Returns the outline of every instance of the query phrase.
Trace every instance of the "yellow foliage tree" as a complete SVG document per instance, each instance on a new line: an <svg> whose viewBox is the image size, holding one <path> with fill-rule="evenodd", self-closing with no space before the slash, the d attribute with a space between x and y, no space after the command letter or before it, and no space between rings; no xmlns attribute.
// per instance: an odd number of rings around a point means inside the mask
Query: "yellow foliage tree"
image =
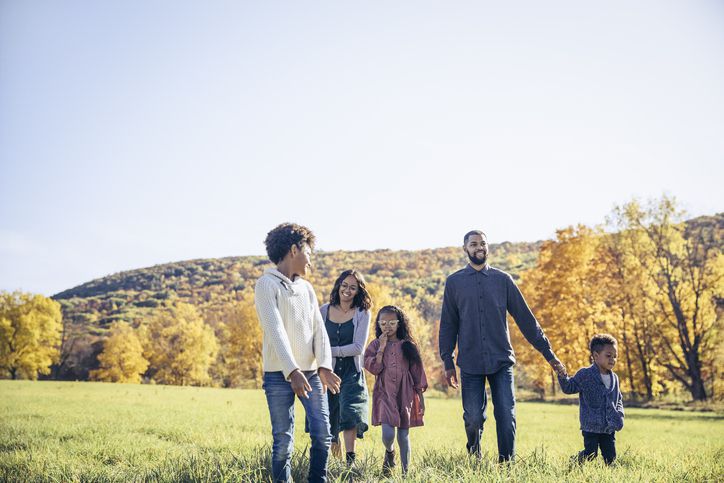
<svg viewBox="0 0 724 483"><path fill-rule="evenodd" d="M195 307L186 303L178 303L160 309L156 313L142 329L144 333L144 356L149 362L149 374L154 381L164 384L187 385L198 385L210 383L209 370L218 352L218 342L212 328L205 324Z"/></svg>
<svg viewBox="0 0 724 483"><path fill-rule="evenodd" d="M523 274L522 288L531 307L544 328L558 356L573 370L588 363L588 341L595 332L609 332L618 339L621 364L618 369L624 390L651 399L662 391L674 392L681 386L696 400L708 399L716 391L723 330L721 302L724 297L724 256L722 252L722 229L715 219L704 219L685 223L674 199L663 197L644 206L635 201L617 207L608 221L610 234L581 226L557 231L557 239L543 244L536 267ZM515 345L519 359L539 388L547 378L555 390L555 379L548 369L535 363L537 356L525 343ZM513 331L513 339L522 338Z"/></svg>
<svg viewBox="0 0 724 483"><path fill-rule="evenodd" d="M724 298L724 256L722 252L722 228L717 224L686 225L683 221L684 215L677 206L676 200L665 196L658 200L653 200L645 207L634 201L614 209L613 222L618 229L637 237L635 256L630 259L646 277L648 284L640 296L649 300L656 323L656 361L668 371L669 376L680 383L691 395L694 400L705 400L711 396L715 380L714 362L718 345L722 343L723 323L718 306Z"/></svg>
<svg viewBox="0 0 724 483"><path fill-rule="evenodd" d="M239 386L246 382L251 381L258 387L261 381L262 371L262 332L257 316L254 304L253 294L247 294L242 300L225 308L222 314L222 324L223 343L221 351L221 357L225 370L228 385Z"/></svg>
<svg viewBox="0 0 724 483"><path fill-rule="evenodd" d="M0 292L0 371L14 379L20 378L37 379L38 374L49 374L52 364L58 361L62 324L60 304L41 295L18 292Z"/></svg>
<svg viewBox="0 0 724 483"><path fill-rule="evenodd" d="M605 274L599 281L602 288L606 290L606 300L612 312L618 315L619 356L624 366L622 373L622 386L626 391L649 400L664 390L665 370L656 360L656 342L659 331L657 320L658 312L656 305L651 298L643 295L655 292L652 280L648 277L639 260L639 250L645 243L640 233L632 230L611 233L602 243L601 259L606 266Z"/></svg>
<svg viewBox="0 0 724 483"><path fill-rule="evenodd" d="M139 383L142 375L150 364L143 356L143 347L134 329L126 323L117 323L112 328L109 336L104 342L104 349L98 357L100 365L99 369L90 372L91 379L99 381L126 383Z"/></svg>
<svg viewBox="0 0 724 483"><path fill-rule="evenodd" d="M602 296L597 274L602 268L599 264L599 251L600 235L590 228L581 225L557 231L557 239L543 244L537 266L524 274L521 288L533 312L546 333L557 356L574 372L579 368L590 364L588 344L593 334L601 332L615 332L615 321ZM550 382L550 388L555 394L557 381L553 372L547 364L542 363L540 356L522 337L518 331L511 331L518 359L538 387L544 388L546 379Z"/></svg>

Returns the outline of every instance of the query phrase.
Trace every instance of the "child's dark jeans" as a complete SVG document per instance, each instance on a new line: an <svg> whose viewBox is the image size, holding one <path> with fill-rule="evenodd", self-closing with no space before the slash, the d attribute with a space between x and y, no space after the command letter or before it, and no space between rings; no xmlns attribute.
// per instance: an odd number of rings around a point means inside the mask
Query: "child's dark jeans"
<svg viewBox="0 0 724 483"><path fill-rule="evenodd" d="M584 461L593 459L597 456L599 445L605 463L610 465L616 459L615 438L615 433L608 434L606 433L595 433L584 431L582 431L584 442L584 450L578 454L578 461Z"/></svg>

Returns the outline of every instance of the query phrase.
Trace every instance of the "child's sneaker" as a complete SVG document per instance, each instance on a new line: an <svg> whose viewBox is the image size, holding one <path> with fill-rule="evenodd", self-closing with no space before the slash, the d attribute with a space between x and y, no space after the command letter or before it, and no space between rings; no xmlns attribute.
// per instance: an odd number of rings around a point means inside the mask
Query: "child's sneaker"
<svg viewBox="0 0 724 483"><path fill-rule="evenodd" d="M382 470L383 476L387 477L391 476L392 470L395 465L395 453L394 449L391 451L386 451L384 459L383 464Z"/></svg>

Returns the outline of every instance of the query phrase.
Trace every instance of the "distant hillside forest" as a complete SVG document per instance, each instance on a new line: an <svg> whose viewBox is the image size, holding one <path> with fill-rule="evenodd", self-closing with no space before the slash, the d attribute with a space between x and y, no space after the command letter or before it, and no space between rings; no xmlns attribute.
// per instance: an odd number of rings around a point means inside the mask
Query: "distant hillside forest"
<svg viewBox="0 0 724 483"><path fill-rule="evenodd" d="M95 280L57 294L51 297L61 303L65 328L60 363L53 369L53 378L85 381L96 367L104 336L115 322L126 322L135 327L140 325L159 308L172 301L187 302L197 307L205 320L213 325L212 318L224 308L248 298L256 280L271 263L266 257L249 256L183 261L119 273ZM320 303L327 301L334 280L344 269L355 268L365 275L369 286L385 286L392 298L412 299L425 320L432 326L439 317L444 283L447 275L463 267L467 262L460 247L411 251L395 251L389 250L317 252L313 258L313 272L309 278L317 292ZM505 243L491 245L491 263L516 277L534 265L542 242L530 243Z"/></svg>
<svg viewBox="0 0 724 483"><path fill-rule="evenodd" d="M668 395L699 401L724 398L724 333L724 213L687 220L674 199L665 196L642 205L636 200L616 207L603 224L593 227L578 225L557 230L555 239L529 243L492 243L489 264L512 274L550 341L554 352L572 372L590 364L589 340L596 333L609 333L618 339L618 372L626 397L648 400ZM264 257L249 256L179 262L114 274L59 293L52 300L30 294L0 293L0 377L19 377L235 387L260 387L262 333L254 308L254 282L271 263ZM430 381L436 389L446 390L436 342L445 278L468 263L460 246L416 251L340 251L315 253L310 279L322 304L327 301L336 276L350 267L364 273L375 307L394 303L407 313ZM558 392L556 379L550 368L511 322L510 337L518 359L517 383L542 396Z"/></svg>

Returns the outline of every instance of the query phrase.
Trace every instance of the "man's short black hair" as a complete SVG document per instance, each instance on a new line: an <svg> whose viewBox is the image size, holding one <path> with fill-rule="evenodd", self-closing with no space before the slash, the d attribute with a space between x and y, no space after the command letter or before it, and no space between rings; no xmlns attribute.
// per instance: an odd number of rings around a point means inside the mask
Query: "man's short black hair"
<svg viewBox="0 0 724 483"><path fill-rule="evenodd" d="M482 236L485 240L487 240L487 236L483 231L479 230L472 230L470 231L464 235L464 245L466 245L469 238L474 235L478 235Z"/></svg>
<svg viewBox="0 0 724 483"><path fill-rule="evenodd" d="M607 345L612 345L617 348L617 341L612 335L608 334L595 334L591 340L589 347L591 352L600 352Z"/></svg>
<svg viewBox="0 0 724 483"><path fill-rule="evenodd" d="M313 250L315 242L315 236L311 230L304 226L293 223L284 223L279 225L269 232L265 240L266 251L269 258L275 264L279 263L291 249L292 245L297 245L301 249L305 242Z"/></svg>

